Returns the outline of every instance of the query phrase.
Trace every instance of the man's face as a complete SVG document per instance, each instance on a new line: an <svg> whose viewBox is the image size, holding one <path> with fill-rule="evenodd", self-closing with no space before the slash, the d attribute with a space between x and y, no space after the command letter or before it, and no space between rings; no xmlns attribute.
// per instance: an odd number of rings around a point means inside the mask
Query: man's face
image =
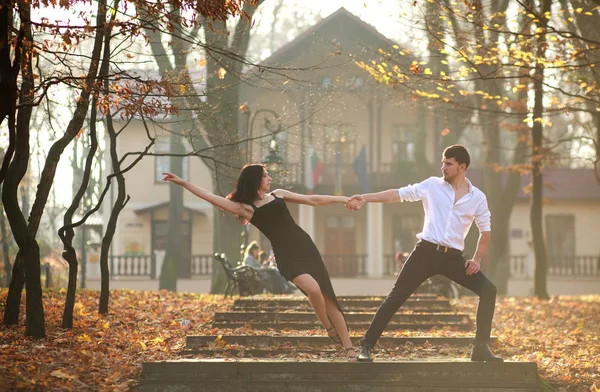
<svg viewBox="0 0 600 392"><path fill-rule="evenodd" d="M446 158L444 157L442 161L442 168L441 166L442 173L446 182L451 182L461 173L467 168L465 163L459 165L455 158Z"/></svg>

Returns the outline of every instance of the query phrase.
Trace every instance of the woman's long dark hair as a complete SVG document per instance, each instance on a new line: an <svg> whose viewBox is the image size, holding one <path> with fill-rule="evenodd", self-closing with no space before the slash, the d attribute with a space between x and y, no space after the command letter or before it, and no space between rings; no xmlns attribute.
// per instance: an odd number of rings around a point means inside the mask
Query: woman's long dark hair
<svg viewBox="0 0 600 392"><path fill-rule="evenodd" d="M236 189L227 196L228 199L233 201L247 204L251 204L258 199L258 193L265 168L265 166L261 164L246 164L242 169L238 177L236 184Z"/></svg>

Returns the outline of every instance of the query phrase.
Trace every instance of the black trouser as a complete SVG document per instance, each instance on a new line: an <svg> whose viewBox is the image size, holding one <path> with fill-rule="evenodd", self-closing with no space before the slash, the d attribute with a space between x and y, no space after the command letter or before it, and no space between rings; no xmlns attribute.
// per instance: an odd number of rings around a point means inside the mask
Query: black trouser
<svg viewBox="0 0 600 392"><path fill-rule="evenodd" d="M496 287L480 270L477 274L466 275L465 260L461 251L450 249L447 254L436 250L436 245L420 241L405 262L393 288L377 311L365 335L363 342L372 348L383 332L392 317L413 292L426 280L434 275L441 274L476 293L479 297L476 319L477 328L475 340L485 342L489 340L491 332L491 325L495 307Z"/></svg>

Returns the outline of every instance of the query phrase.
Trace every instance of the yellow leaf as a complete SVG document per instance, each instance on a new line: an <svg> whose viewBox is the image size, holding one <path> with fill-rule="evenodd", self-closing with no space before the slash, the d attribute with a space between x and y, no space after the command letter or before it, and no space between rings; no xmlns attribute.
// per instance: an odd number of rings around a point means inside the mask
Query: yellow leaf
<svg viewBox="0 0 600 392"><path fill-rule="evenodd" d="M140 347L141 345L142 350L145 350L143 351L147 350L147 347L145 343L141 341L139 341Z"/></svg>
<svg viewBox="0 0 600 392"><path fill-rule="evenodd" d="M67 290L65 288L61 288L59 291L60 294L66 294Z"/></svg>
<svg viewBox="0 0 600 392"><path fill-rule="evenodd" d="M157 337L152 340L153 343L158 344L162 343L164 342L164 338L160 336Z"/></svg>
<svg viewBox="0 0 600 392"><path fill-rule="evenodd" d="M108 329L110 325L110 324L107 320L102 326L103 329Z"/></svg>
<svg viewBox="0 0 600 392"><path fill-rule="evenodd" d="M217 73L219 79L224 79L225 75L227 72L224 68L220 68Z"/></svg>
<svg viewBox="0 0 600 392"><path fill-rule="evenodd" d="M426 68L424 71L424 74L428 75L432 75L432 72L430 68Z"/></svg>
<svg viewBox="0 0 600 392"><path fill-rule="evenodd" d="M184 94L186 90L186 86L182 84L180 85L179 86L181 95L182 94Z"/></svg>
<svg viewBox="0 0 600 392"><path fill-rule="evenodd" d="M87 342L91 342L91 338L87 334L83 334L83 335L78 336L77 340L80 341Z"/></svg>
<svg viewBox="0 0 600 392"><path fill-rule="evenodd" d="M58 370L56 370L50 373L50 375L54 377L62 379L66 379L71 380L76 378L77 377L72 375L62 372L64 371Z"/></svg>

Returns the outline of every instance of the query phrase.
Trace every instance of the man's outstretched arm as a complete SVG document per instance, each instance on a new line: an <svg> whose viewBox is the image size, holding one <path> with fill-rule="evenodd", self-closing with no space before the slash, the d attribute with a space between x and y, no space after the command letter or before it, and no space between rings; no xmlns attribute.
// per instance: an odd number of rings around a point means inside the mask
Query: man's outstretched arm
<svg viewBox="0 0 600 392"><path fill-rule="evenodd" d="M361 194L354 195L349 199L348 206L351 209L357 209L361 206L366 202L378 202L385 203L398 202L401 200L397 189L389 189L391 190L382 191L377 193L373 193ZM351 208L356 205L355 203L357 203L358 208Z"/></svg>

